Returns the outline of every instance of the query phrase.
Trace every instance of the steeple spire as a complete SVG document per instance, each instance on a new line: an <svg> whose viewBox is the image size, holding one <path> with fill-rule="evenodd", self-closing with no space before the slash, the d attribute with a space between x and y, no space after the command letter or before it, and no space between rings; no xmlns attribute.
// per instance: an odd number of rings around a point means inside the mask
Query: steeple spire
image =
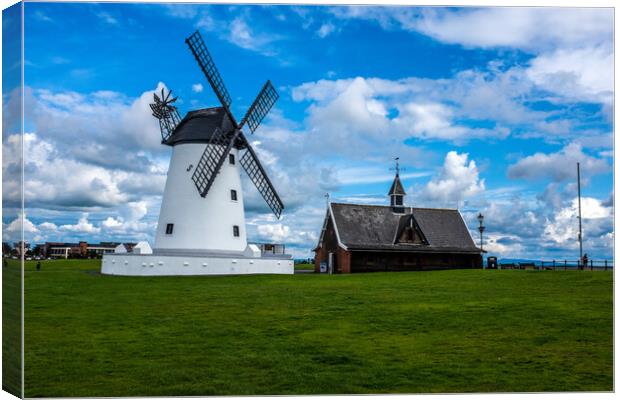
<svg viewBox="0 0 620 400"><path fill-rule="evenodd" d="M392 207L394 212L403 213L404 211L404 197L406 194L403 187L399 177L400 168L399 165L399 157L396 157L395 160L395 168L394 168L396 172L394 180L388 194L390 197L390 204Z"/></svg>

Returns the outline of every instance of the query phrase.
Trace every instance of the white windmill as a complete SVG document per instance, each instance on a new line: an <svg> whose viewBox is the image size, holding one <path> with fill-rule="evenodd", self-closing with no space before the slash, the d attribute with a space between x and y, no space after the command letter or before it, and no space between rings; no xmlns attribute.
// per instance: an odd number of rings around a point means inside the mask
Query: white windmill
<svg viewBox="0 0 620 400"><path fill-rule="evenodd" d="M237 122L230 109L231 99L199 32L195 31L186 41L222 106L191 111L182 119L173 103L177 100L162 89L161 97L154 93L154 103L150 105L154 115L159 121L163 144L173 147L152 254L117 254L105 256L102 268L103 273L131 275L224 274L253 273L293 273L293 263L288 255L262 255L258 246L247 244L243 198L239 165L243 168L278 219L284 206L242 129L246 124L253 133L279 97L271 83L267 81L241 121Z"/></svg>

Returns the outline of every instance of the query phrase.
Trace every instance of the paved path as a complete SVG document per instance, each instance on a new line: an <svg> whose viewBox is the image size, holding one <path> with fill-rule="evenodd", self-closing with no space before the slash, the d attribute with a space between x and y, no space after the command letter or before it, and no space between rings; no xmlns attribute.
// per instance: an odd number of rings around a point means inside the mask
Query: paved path
<svg viewBox="0 0 620 400"><path fill-rule="evenodd" d="M313 270L295 270L294 274L311 274L316 272Z"/></svg>

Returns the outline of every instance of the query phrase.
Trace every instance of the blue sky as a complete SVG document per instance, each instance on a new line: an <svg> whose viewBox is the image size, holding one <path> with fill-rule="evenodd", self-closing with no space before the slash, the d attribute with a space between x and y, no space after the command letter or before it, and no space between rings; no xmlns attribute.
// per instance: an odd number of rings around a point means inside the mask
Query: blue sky
<svg viewBox="0 0 620 400"><path fill-rule="evenodd" d="M152 240L171 149L160 145L158 127L148 108L152 91L164 85L180 97L180 113L218 104L183 40L200 28L233 99L233 111L241 117L266 79L271 79L281 95L276 107L252 139L286 205L284 217L276 222L251 187L246 192L248 231L252 240L286 242L296 256L309 256L316 243L325 211L325 192L335 201L386 204L394 157L400 156L408 205L459 208L477 239L475 215L481 211L486 217L489 250L503 257L564 257L576 255L575 162L582 162L585 249L593 257L611 257L613 242L612 111L613 89L613 10L609 9L348 7L25 3L26 235L32 243L48 240ZM16 200L5 190L4 240L15 234ZM15 136L3 135L5 155L16 146ZM3 171L11 167L11 160L5 157ZM4 90L5 105L12 94Z"/></svg>

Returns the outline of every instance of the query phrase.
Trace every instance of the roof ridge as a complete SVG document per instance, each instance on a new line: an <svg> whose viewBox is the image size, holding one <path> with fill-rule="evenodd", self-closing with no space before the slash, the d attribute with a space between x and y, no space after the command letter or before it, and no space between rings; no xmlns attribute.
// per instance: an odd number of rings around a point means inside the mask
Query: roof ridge
<svg viewBox="0 0 620 400"><path fill-rule="evenodd" d="M330 203L332 204L345 205L355 206L372 207L379 207L390 208L393 206L389 205L364 204L356 203L333 202ZM402 207L406 209L412 209L410 208L421 210L436 210L455 211L459 211L458 208L443 208L421 207L416 207L403 205Z"/></svg>

